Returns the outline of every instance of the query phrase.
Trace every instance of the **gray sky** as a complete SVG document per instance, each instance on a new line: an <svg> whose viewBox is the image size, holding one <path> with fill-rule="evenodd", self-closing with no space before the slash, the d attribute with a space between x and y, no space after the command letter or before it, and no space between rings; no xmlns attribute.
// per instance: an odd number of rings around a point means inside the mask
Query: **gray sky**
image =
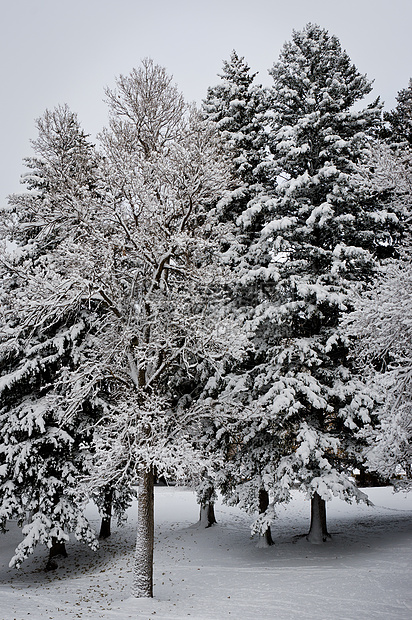
<svg viewBox="0 0 412 620"><path fill-rule="evenodd" d="M1 14L0 59L2 95L0 99L0 137L1 143L0 200L4 201L7 194L21 190L20 176L25 170L22 158L32 154L30 140L36 137L34 122L45 111L65 102L77 113L85 131L93 136L107 123L106 107L103 101L105 86L114 86L115 76L128 73L146 56L166 68L189 101L202 102L208 86L218 83L222 65L233 49L244 57L254 71L259 71L257 81L266 85L272 83L267 71L277 59L283 43L291 38L292 29L299 30L309 21L319 24L337 36L359 70L375 80L373 96L381 96L387 109L393 109L397 92L407 86L412 73L412 0L97 0L0 0Z"/></svg>

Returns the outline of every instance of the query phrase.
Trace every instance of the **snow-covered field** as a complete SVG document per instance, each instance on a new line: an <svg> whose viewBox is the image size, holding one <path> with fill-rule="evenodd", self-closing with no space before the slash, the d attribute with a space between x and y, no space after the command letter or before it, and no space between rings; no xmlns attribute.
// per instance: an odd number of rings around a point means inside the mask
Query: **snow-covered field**
<svg viewBox="0 0 412 620"><path fill-rule="evenodd" d="M7 534L0 535L0 619L5 620L112 619L121 620L141 618L163 620L169 619L216 620L231 618L238 620L312 620L412 619L412 494L394 494L387 488L366 490L375 506L348 505L336 499L328 504L328 525L333 540L319 546L310 545L302 535L309 527L309 503L297 492L290 504L281 509L278 519L272 529L276 545L262 550L249 535L250 518L236 509L218 503L216 514L219 523L209 530L194 526L198 513L194 493L185 489L157 487L156 499L155 599L137 600L130 597L131 572L133 559L135 506L131 511L126 527L115 530L96 553L75 542L68 546L69 558L58 560L58 570L44 573L46 550L40 547L19 571L8 569L8 563L19 540L19 533L12 523ZM90 515L98 527L97 513L90 507Z"/></svg>

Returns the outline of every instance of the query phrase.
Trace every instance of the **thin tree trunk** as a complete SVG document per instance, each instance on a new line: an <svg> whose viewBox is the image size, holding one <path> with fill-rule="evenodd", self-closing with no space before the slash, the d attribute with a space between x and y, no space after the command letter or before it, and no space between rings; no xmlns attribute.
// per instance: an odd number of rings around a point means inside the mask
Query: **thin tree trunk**
<svg viewBox="0 0 412 620"><path fill-rule="evenodd" d="M141 474L139 481L138 504L138 513L137 536L134 563L134 568L132 592L133 596L150 598L153 597L153 560L154 538L154 477L153 470Z"/></svg>
<svg viewBox="0 0 412 620"><path fill-rule="evenodd" d="M259 489L259 513L262 514L266 511L269 505L269 496L268 492L264 489ZM258 544L260 546L271 546L275 543L272 538L270 525L266 530L261 536L261 538Z"/></svg>
<svg viewBox="0 0 412 620"><path fill-rule="evenodd" d="M67 553L64 541L59 541L53 537L52 540L52 545L49 550L49 555L48 560L46 566L46 571L53 570L57 568L57 563L52 559L58 556L67 557Z"/></svg>
<svg viewBox="0 0 412 620"><path fill-rule="evenodd" d="M100 539L104 539L108 538L111 534L111 522L112 508L113 490L108 488L105 493L104 501L103 506L103 512L99 536Z"/></svg>
<svg viewBox="0 0 412 620"><path fill-rule="evenodd" d="M330 536L327 530L326 511L326 504L325 500L321 498L319 494L316 491L311 500L311 519L310 530L307 536L308 541L314 544L319 544L326 541Z"/></svg>

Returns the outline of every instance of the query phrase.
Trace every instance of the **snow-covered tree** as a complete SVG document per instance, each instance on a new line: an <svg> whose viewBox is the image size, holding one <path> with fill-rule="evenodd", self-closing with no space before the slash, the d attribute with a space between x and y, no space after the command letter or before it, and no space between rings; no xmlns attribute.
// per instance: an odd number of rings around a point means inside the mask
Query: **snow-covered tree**
<svg viewBox="0 0 412 620"><path fill-rule="evenodd" d="M138 526L133 592L137 596L152 596L153 552L153 487L155 474L178 478L191 477L208 467L208 461L194 445L193 437L199 432L202 415L212 416L212 403L197 403L197 381L205 383L210 370L219 366L224 358L235 355L239 347L229 321L219 315L221 282L226 276L215 260L215 249L222 243L209 210L230 179L214 129L186 104L164 69L145 59L141 67L118 79L115 90L106 90L111 124L100 136L101 152L97 162L96 185L74 197L71 189L58 182L59 199L36 200L34 224L47 250L47 265L36 280L29 308L35 308L39 326L56 325L63 312L77 317L81 309L87 317L84 342L71 363L62 364L52 392L61 429L76 427L85 415L85 402L98 412L100 423L93 428L93 442L86 453L88 468L86 481L93 492L139 481Z"/></svg>
<svg viewBox="0 0 412 620"><path fill-rule="evenodd" d="M228 183L226 164L220 159L220 147L214 131L183 99L164 69L147 59L138 70L118 79L115 89L106 91L111 123L100 137L104 159L103 174L106 184L106 194L100 215L98 232L92 233L96 240L84 268L89 275L90 287L106 306L110 315L98 328L98 345L90 355L79 379L88 391L103 377L110 385L110 415L103 421L97 446L95 480L109 481L120 474L128 477L132 470L139 481L137 540L133 592L137 596L152 596L153 528L153 487L155 474L181 479L196 474L207 466L207 460L193 445L203 415L211 415L211 405L197 403L195 379L200 380L226 356L232 355L236 347L231 344L232 335L224 317L219 317L217 299L223 274L215 261L215 247L222 242L215 235L210 207Z"/></svg>
<svg viewBox="0 0 412 620"><path fill-rule="evenodd" d="M26 160L30 172L22 179L29 189L29 193L11 196L1 214L2 240L0 297L1 301L0 322L1 396L0 419L0 523L3 529L8 519L17 519L23 528L23 537L10 564L18 567L38 542L50 546L50 558L59 551L65 553L64 543L70 532L93 546L95 542L95 536L83 513L87 497L78 480L87 470L87 451L83 449L91 440L90 424L93 420L93 408L90 402L84 401L82 410L70 420L62 418L65 391L61 383L62 376L76 366L81 358L93 311L71 290L67 266L56 258L72 223L80 220L94 190L96 165L96 157L74 114L66 107L61 107L52 112L48 111L37 122L38 138L33 144L37 156ZM53 216L57 208L60 213L59 219Z"/></svg>
<svg viewBox="0 0 412 620"><path fill-rule="evenodd" d="M397 104L394 110L384 113L384 119L388 124L388 126L385 130L385 134L388 141L402 145L408 146L410 149L412 146L412 79L410 79L407 88L400 90L396 98Z"/></svg>
<svg viewBox="0 0 412 620"><path fill-rule="evenodd" d="M236 256L245 252L251 238L235 226L236 219L245 209L249 201L266 190L274 176L274 170L268 149L268 125L269 91L254 83L255 77L245 59L233 51L229 60L224 62L220 83L208 89L206 98L203 103L203 111L207 119L214 124L223 142L225 154L233 174L233 182L224 196L215 207L220 226L226 225L226 244L221 247L226 262L235 273ZM225 428L216 427L216 419L205 423L203 437L211 452L221 455L215 463L226 462L232 451L232 435L226 424L227 420L225 415ZM214 523L214 516L210 498L215 497L213 484L203 478L197 489L199 501L201 505L201 521L208 525ZM215 472L220 487L224 491L227 469L226 464L223 469ZM231 253L230 257L225 251L232 244L239 246L237 253ZM231 289L229 295L238 299L239 304L243 303L238 296L239 291ZM233 411L234 418L238 418L238 411ZM226 310L230 315L233 311L228 307ZM215 384L215 377L208 386Z"/></svg>
<svg viewBox="0 0 412 620"><path fill-rule="evenodd" d="M380 398L378 409L380 424L374 428L366 427L364 434L369 441L365 449L366 463L370 471L376 472L386 479L391 479L397 487L412 486L412 341L412 281L410 255L401 261L392 261L386 265L381 276L370 289L357 299L356 310L347 317L348 332L355 337L354 354L365 363L364 373L370 384Z"/></svg>
<svg viewBox="0 0 412 620"><path fill-rule="evenodd" d="M370 141L368 152L356 169L356 175L363 188L368 201L372 204L379 205L380 209L379 216L388 222L388 226L382 232L380 242L375 251L375 255L380 259L395 258L403 256L405 249L408 254L410 243L410 225L412 194L412 184L411 151L406 148L396 148L379 138L375 138Z"/></svg>
<svg viewBox="0 0 412 620"><path fill-rule="evenodd" d="M266 185L272 171L269 160L266 156L268 139L266 129L268 122L266 115L269 104L268 92L261 86L253 83L257 73L253 74L245 60L233 51L229 60L223 62L223 72L220 76L221 82L217 85L208 89L202 108L207 119L215 124L225 147L225 154L234 176L235 186L226 195L226 200L219 202L220 219L231 219L242 211L248 201Z"/></svg>
<svg viewBox="0 0 412 620"><path fill-rule="evenodd" d="M259 517L256 528L265 533L277 502L288 500L292 488L297 485L312 499L312 520L309 539L317 542L327 537L325 501L336 495L347 500L364 498L350 478L350 470L361 456L356 433L370 419L373 400L352 372L347 339L340 329L341 316L347 311L351 291L362 286L374 273L377 250L388 238L398 219L374 203L358 174L357 166L368 153L369 140L380 126L381 107L377 101L362 109L354 108L371 90L371 82L356 69L337 38L316 25L309 24L301 31L295 32L270 72L273 78L270 142L272 155L277 167L277 183L251 201L238 220L243 235L248 235L247 251L241 254L236 244L227 252L228 260L237 265L238 286L234 293L235 303L254 348L249 367L221 378L220 397L235 393L244 411L232 428L234 438L238 437L231 458L228 497L250 510L258 511L263 488L274 501Z"/></svg>
<svg viewBox="0 0 412 620"><path fill-rule="evenodd" d="M389 237L386 245L390 248L395 243L396 252L384 252L383 257L390 257L390 261L384 261L380 274L363 293L354 297L355 310L345 318L345 330L354 338L353 355L362 362L360 367L365 381L376 394L379 423L375 428L367 426L363 433L367 440L365 450L367 466L372 473L376 472L386 480L391 479L397 488L411 484L411 381L411 307L412 301L411 270L412 174L410 148L404 139L397 143L392 134L388 139L389 144L375 142L372 152L364 166L359 169L375 199L383 198L385 207L394 211L399 222L394 235Z"/></svg>

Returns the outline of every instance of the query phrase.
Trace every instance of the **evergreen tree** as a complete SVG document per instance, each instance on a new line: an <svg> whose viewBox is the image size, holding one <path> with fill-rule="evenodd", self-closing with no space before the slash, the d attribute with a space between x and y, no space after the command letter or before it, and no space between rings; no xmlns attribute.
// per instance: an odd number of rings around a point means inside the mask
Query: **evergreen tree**
<svg viewBox="0 0 412 620"><path fill-rule="evenodd" d="M378 171L381 177L388 179L389 173L392 186L389 195L389 199L393 206L397 206L401 221L405 221L410 215L411 178L412 156L412 78L407 88L400 91L397 96L397 107L389 113L383 113L386 124L380 134L387 146L383 164L379 166L382 161L378 161ZM386 149L381 146L378 152ZM406 245L410 248L410 239Z"/></svg>
<svg viewBox="0 0 412 620"><path fill-rule="evenodd" d="M64 375L76 366L82 358L93 309L84 305L65 279L69 267L59 254L59 249L64 245L72 222L79 222L94 190L96 162L93 148L82 131L75 115L65 106L48 112L37 121L38 138L33 144L37 156L26 160L30 173L22 180L28 187L29 193L12 196L1 215L3 248L2 257L0 350L1 368L0 389L1 397L0 420L1 437L0 452L0 524L4 530L7 519L16 519L23 528L23 538L11 563L18 567L38 542L50 547L50 558L59 551L65 554L64 544L70 532L91 545L95 546L95 535L83 514L87 496L78 481L88 470L87 446L91 440L90 426L93 420L93 406L85 400L81 413L69 420L64 419L62 402L65 398ZM61 215L55 218L57 204Z"/></svg>
<svg viewBox="0 0 412 620"><path fill-rule="evenodd" d="M389 144L380 138L370 140L368 151L363 159L356 167L356 176L362 187L369 203L379 207L379 217L388 223L381 235L380 241L375 250L375 256L380 259L398 258L409 252L410 242L410 224L412 185L412 172L410 164L410 150L406 148L400 148L393 143Z"/></svg>
<svg viewBox="0 0 412 620"><path fill-rule="evenodd" d="M395 219L386 211L379 211L357 174L357 165L367 153L369 139L380 127L381 106L377 100L359 111L352 107L371 91L371 83L355 67L335 36L316 25L308 24L302 31L293 33L292 41L285 44L279 59L270 72L273 78L270 144L272 155L277 167L277 182L251 201L238 220L248 240L239 256L239 244L227 252L234 254L238 281L234 305L254 346L250 366L241 373L233 372L220 379L220 397L235 393L243 409L233 424L234 449L231 458L228 497L250 510L259 511L262 489L277 502L287 500L294 484L305 491L312 500L312 521L309 539L316 542L327 537L325 503L333 494L347 500L364 498L350 479L351 468L361 458L357 432L370 419L373 400L353 374L353 363L348 357L348 340L340 329L341 316L347 311L351 291L361 286L373 276L377 251L386 240ZM256 529L265 532L274 513L274 505L269 505L256 522Z"/></svg>
<svg viewBox="0 0 412 620"><path fill-rule="evenodd" d="M219 206L221 220L234 219L244 208L248 201L266 185L271 173L271 167L266 156L267 150L267 133L265 129L269 121L265 115L269 106L268 93L262 86L253 84L257 73L252 73L244 58L233 51L229 60L223 62L223 72L220 76L221 82L217 85L208 89L206 98L203 103L203 111L207 119L215 124L225 147L226 157L232 170L235 184L232 192L228 192L225 200L220 201Z"/></svg>
<svg viewBox="0 0 412 620"><path fill-rule="evenodd" d="M225 242L222 246L222 260L236 273L235 265L250 243L250 235L236 227L236 220L245 209L250 200L266 191L273 182L274 168L268 149L268 132L269 118L267 114L270 103L270 96L268 90L254 83L257 73L252 73L245 59L233 51L229 60L224 61L220 84L208 89L207 96L203 104L203 111L207 119L215 125L224 146L224 152L232 171L233 182L216 206L216 212ZM208 526L214 522L213 508L210 499L215 497L214 484L218 485L224 493L227 486L227 464L233 449L233 438L230 430L231 424L227 425L228 415L204 422L202 439L216 459L215 482L203 479L197 488L198 498L201 508L201 521ZM237 285L228 281L226 285L227 295L238 300L242 304ZM215 386L216 381L213 377L206 390L208 394L211 385ZM231 303L226 308L226 313L232 315ZM236 252L227 249L234 245L239 246ZM229 417L237 417L237 411L232 411ZM218 374L224 374L228 369L219 369ZM224 462L223 468L218 466ZM228 402L224 404L227 410Z"/></svg>
<svg viewBox="0 0 412 620"><path fill-rule="evenodd" d="M412 148L412 79L410 79L407 88L400 90L396 98L397 104L394 110L384 113L384 120L388 122L388 126L385 130L384 134L388 141Z"/></svg>

